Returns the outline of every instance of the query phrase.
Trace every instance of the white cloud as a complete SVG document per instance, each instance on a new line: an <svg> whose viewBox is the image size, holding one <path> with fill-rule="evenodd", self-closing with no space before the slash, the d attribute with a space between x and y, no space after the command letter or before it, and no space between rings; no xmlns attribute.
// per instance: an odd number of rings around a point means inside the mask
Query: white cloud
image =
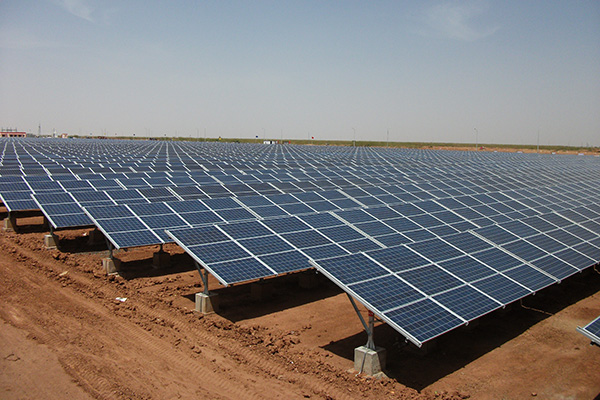
<svg viewBox="0 0 600 400"><path fill-rule="evenodd" d="M92 16L95 9L93 6L91 6L87 0L58 0L57 3L58 5L71 14L78 17L91 22L95 22Z"/></svg>
<svg viewBox="0 0 600 400"><path fill-rule="evenodd" d="M483 25L477 21L477 17L479 17L487 11L488 7L487 3L475 2L477 3L461 3L457 4L449 2L433 6L426 10L425 15L426 23L430 29L437 34L453 39L465 41L475 41L489 36L493 34L499 29L499 25Z"/></svg>

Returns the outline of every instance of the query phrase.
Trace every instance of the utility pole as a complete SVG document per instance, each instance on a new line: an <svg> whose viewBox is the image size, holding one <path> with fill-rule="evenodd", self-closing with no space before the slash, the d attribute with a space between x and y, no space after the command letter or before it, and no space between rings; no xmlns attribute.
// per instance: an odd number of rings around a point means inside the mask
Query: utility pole
<svg viewBox="0 0 600 400"><path fill-rule="evenodd" d="M474 128L475 134L476 134L475 149L477 152L478 148L478 132L477 128Z"/></svg>
<svg viewBox="0 0 600 400"><path fill-rule="evenodd" d="M355 148L356 144L356 130L354 127L352 128L354 133L353 141L353 145Z"/></svg>

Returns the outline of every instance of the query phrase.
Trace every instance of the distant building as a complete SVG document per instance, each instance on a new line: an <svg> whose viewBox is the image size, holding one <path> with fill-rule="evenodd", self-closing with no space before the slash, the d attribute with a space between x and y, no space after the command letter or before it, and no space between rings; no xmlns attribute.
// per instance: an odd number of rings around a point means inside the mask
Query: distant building
<svg viewBox="0 0 600 400"><path fill-rule="evenodd" d="M0 132L0 137L27 137L27 133L25 132L20 132L15 129L2 129Z"/></svg>

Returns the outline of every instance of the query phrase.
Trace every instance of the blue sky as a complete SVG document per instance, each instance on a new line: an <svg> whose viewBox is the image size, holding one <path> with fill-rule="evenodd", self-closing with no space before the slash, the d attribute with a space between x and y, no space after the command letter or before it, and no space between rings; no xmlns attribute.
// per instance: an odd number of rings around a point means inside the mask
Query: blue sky
<svg viewBox="0 0 600 400"><path fill-rule="evenodd" d="M600 145L600 1L374 1L221 1L1 0L0 13L0 125L36 133L41 122L42 130L83 134L178 136L238 137L341 139L385 140L388 132L391 141L462 142L536 144L539 132L540 144Z"/></svg>

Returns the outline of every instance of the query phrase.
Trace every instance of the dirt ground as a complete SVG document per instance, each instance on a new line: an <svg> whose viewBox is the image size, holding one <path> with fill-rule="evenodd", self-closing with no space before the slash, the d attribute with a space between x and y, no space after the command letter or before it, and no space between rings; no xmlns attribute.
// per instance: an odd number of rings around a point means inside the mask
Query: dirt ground
<svg viewBox="0 0 600 400"><path fill-rule="evenodd" d="M318 275L318 287L303 290L298 284L298 274L267 280L260 286L250 284L224 288L211 279L209 288L219 295L220 313L205 316L194 312L194 294L202 290L201 279L190 258L174 245L164 246L171 255L171 268L152 269L152 255L159 247L134 249L114 254L124 262L121 276L107 276L100 263L107 254L104 244L88 245L88 230L59 231L60 251L44 249L41 217L19 219L18 233L0 231L0 398L5 399L256 399L528 399L595 399L600 395L600 347L590 345L589 340L574 330L600 315L600 274L594 270L578 275L468 326L440 337L426 353L409 344L389 326L380 323L375 330L375 344L387 348L387 378L373 379L353 372L353 349L365 343L367 337L345 293Z"/></svg>

